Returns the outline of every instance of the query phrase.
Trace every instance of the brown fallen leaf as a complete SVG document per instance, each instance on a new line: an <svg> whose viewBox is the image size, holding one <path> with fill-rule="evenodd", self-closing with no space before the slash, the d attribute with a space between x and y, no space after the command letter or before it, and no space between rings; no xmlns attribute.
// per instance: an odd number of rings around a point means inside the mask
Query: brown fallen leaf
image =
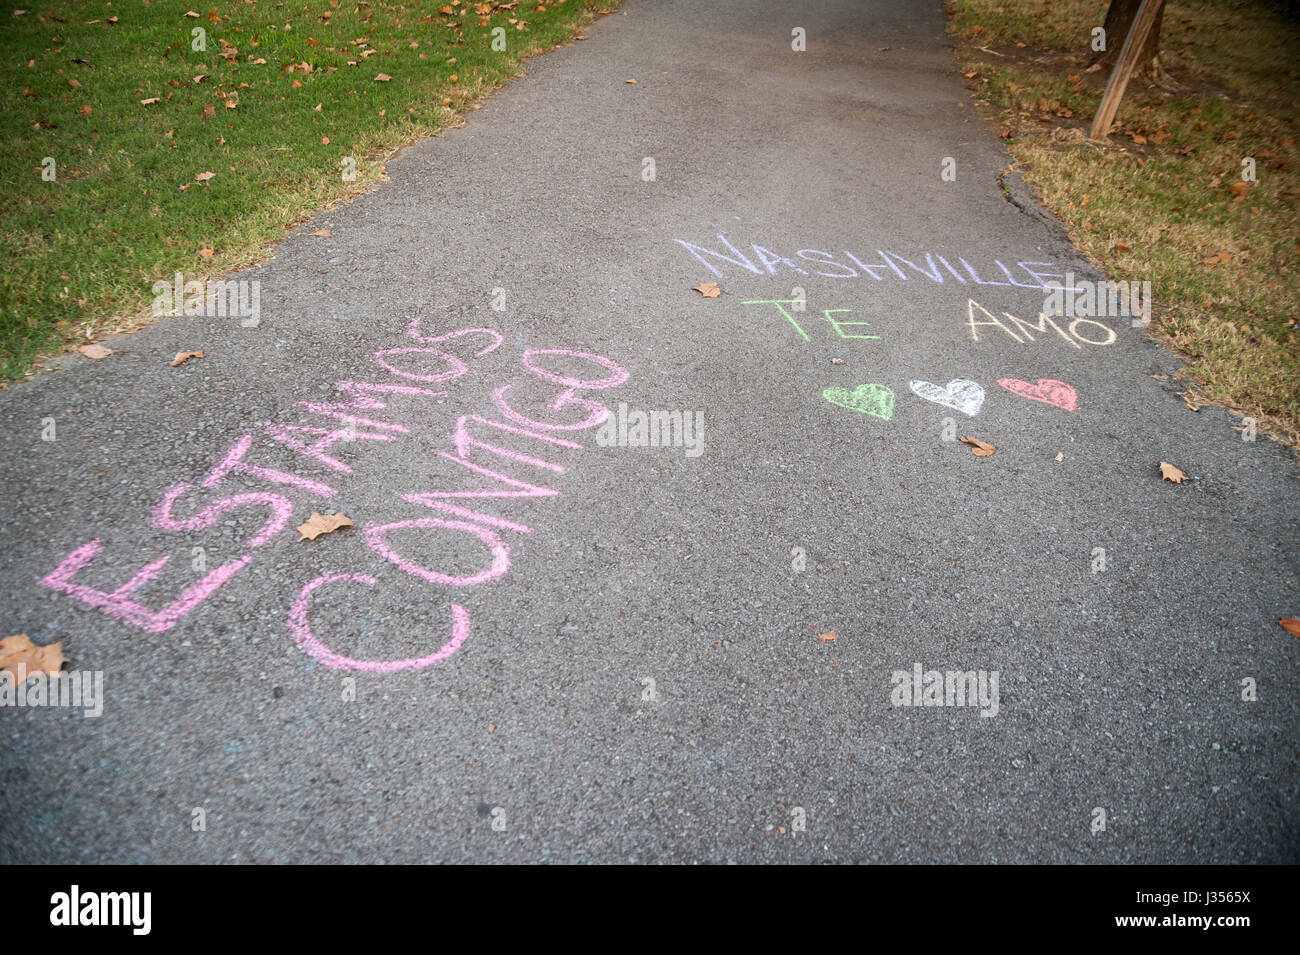
<svg viewBox="0 0 1300 955"><path fill-rule="evenodd" d="M834 631L823 633L817 638L822 642L831 642L837 640L837 635Z"/></svg>
<svg viewBox="0 0 1300 955"><path fill-rule="evenodd" d="M194 181L207 181L215 177L215 173L209 171L205 171L194 175Z"/></svg>
<svg viewBox="0 0 1300 955"><path fill-rule="evenodd" d="M1129 252L1132 248L1130 243L1123 241L1117 241L1114 248L1118 252Z"/></svg>
<svg viewBox="0 0 1300 955"><path fill-rule="evenodd" d="M201 257L205 259L209 259L214 255L214 250L207 248L203 248L198 251L198 253Z"/></svg>
<svg viewBox="0 0 1300 955"><path fill-rule="evenodd" d="M58 674L66 660L61 651L62 642L41 646L34 645L27 635L19 634L0 639L0 670L12 686L16 686L20 675L24 679L42 671L52 676Z"/></svg>
<svg viewBox="0 0 1300 955"><path fill-rule="evenodd" d="M720 296L720 287L715 283L705 283L692 288L706 298L715 298Z"/></svg>
<svg viewBox="0 0 1300 955"><path fill-rule="evenodd" d="M1279 623L1282 627L1295 636L1300 637L1300 619L1292 618L1280 618Z"/></svg>
<svg viewBox="0 0 1300 955"><path fill-rule="evenodd" d="M301 535L300 540L313 540L320 535L332 532L347 526L354 526L353 521L340 512L330 515L323 515L313 511L308 520L296 528Z"/></svg>
<svg viewBox="0 0 1300 955"><path fill-rule="evenodd" d="M1162 479L1170 481L1174 483L1182 483L1187 477L1184 472L1177 467L1165 461L1161 461L1159 466L1162 474Z"/></svg>
<svg viewBox="0 0 1300 955"><path fill-rule="evenodd" d="M330 229L322 228L312 233L313 236L320 237L332 237L332 232Z"/></svg>
<svg viewBox="0 0 1300 955"><path fill-rule="evenodd" d="M170 363L173 368L185 363L192 358L204 358L204 353L200 350L189 352L178 352L175 357Z"/></svg>
<svg viewBox="0 0 1300 955"><path fill-rule="evenodd" d="M625 82L629 84L637 84L638 81L635 79L627 79Z"/></svg>
<svg viewBox="0 0 1300 955"><path fill-rule="evenodd" d="M392 79L388 74L380 72L375 76L374 81L379 82L388 82Z"/></svg>
<svg viewBox="0 0 1300 955"><path fill-rule="evenodd" d="M1251 187L1251 183L1247 181L1240 181L1232 185L1229 190L1235 198L1235 200L1243 199L1249 191Z"/></svg>
<svg viewBox="0 0 1300 955"><path fill-rule="evenodd" d="M160 97L153 97L149 98L140 100L140 105L151 105L160 102Z"/></svg>
<svg viewBox="0 0 1300 955"><path fill-rule="evenodd" d="M100 359L105 358L114 353L114 350L97 343L79 346L77 350L86 357L92 359Z"/></svg>
<svg viewBox="0 0 1300 955"><path fill-rule="evenodd" d="M960 443L965 443L972 446L973 455L983 457L994 455L996 450L995 447L979 439L966 436L960 439Z"/></svg>

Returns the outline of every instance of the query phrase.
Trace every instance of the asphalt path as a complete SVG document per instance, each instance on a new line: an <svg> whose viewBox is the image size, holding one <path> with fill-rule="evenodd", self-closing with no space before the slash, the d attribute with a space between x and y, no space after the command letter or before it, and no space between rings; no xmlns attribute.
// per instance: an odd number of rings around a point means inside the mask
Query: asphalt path
<svg viewBox="0 0 1300 955"><path fill-rule="evenodd" d="M62 640L73 671L103 674L102 715L70 707L15 706L0 712L0 859L9 862L1296 862L1300 642L1276 623L1299 609L1296 459L1219 408L1189 409L1179 393L1178 360L1125 317L1040 319L1050 281L1099 279L1014 175L996 133L977 119L946 41L940 2L628 2L576 44L541 57L458 129L405 150L377 191L304 224L266 264L231 277L259 284L260 320L182 315L107 341L108 359L65 358L59 370L0 392L0 620L42 645ZM640 413L653 410L681 445L636 448ZM910 702L914 671L973 674L971 701L963 678ZM345 514L355 525L305 541L295 529L314 512ZM1162 481L1159 462L1174 463L1189 479ZM966 435L997 448L977 457Z"/></svg>

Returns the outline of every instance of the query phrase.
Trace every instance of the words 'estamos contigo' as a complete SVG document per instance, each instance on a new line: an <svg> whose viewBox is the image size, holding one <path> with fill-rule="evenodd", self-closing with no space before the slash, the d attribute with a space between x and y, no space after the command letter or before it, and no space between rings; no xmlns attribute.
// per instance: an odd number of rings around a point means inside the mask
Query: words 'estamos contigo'
<svg viewBox="0 0 1300 955"><path fill-rule="evenodd" d="M123 584L110 592L74 580L104 551L101 539L94 539L73 551L40 583L146 632L165 633L251 564L260 551L289 528L298 505L288 494L310 500L332 498L338 489L314 477L256 463L258 447L272 440L304 456L306 469L348 476L354 469L330 449L341 441L360 449L368 442L391 442L410 432L410 419L388 404L395 396L442 399L450 393L428 387L453 382L469 372L469 362L498 350L505 336L489 328L465 328L433 336L423 335L418 317L407 328L408 337L418 344L377 350L369 357L396 381L339 381L334 385L347 401L297 403L308 412L326 419L326 426L273 423L241 435L198 484L180 482L163 490L151 513L152 527L169 532L203 532L234 511L259 508L266 518L243 546L244 553L185 586L171 604L152 610L132 596L165 569L171 555L151 558ZM481 489L417 491L399 495L402 502L427 509L424 515L362 528L363 541L370 549L405 572L437 586L463 589L501 577L510 569L510 546L504 534L531 534L532 527L454 503L463 499L558 497L562 492L537 482L539 472L564 473L565 466L542 455L584 447L568 436L599 426L611 411L592 396L625 383L630 375L613 360L593 353L564 349L526 349L519 358L523 371L554 391L542 420L521 413L512 402L512 381L491 391L492 411L458 416L450 436L451 448L437 454L487 480ZM339 669L383 673L426 667L455 653L470 633L470 615L461 604L450 603L449 638L425 656L388 660L358 660L333 651L313 632L309 619L310 602L319 590L349 584L376 587L375 577L357 572L324 573L305 583L289 611L287 625L296 645L323 664ZM393 538L401 531L464 536L479 542L487 556L481 568L472 573L445 573L402 556ZM232 473L266 483L267 489L235 493L200 507ZM443 349L461 338L482 346L466 359ZM496 445L507 435L523 438L531 453ZM513 476L500 472L509 462L521 466Z"/></svg>

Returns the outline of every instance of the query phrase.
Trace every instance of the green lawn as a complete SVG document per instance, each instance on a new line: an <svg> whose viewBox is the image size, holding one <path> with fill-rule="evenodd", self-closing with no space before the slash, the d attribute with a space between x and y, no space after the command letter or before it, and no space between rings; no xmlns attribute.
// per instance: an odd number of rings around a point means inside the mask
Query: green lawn
<svg viewBox="0 0 1300 955"><path fill-rule="evenodd" d="M215 7L192 0L132 0L118 3L57 0L0 18L0 191L0 249L7 265L0 275L0 381L30 374L35 359L113 328L133 326L147 316L153 282L182 270L188 279L210 277L256 260L290 227L323 206L363 190L383 176L382 162L393 149L455 123L458 112L517 73L522 58L570 41L583 24L617 6L617 0L537 0L502 3L321 0L223 2ZM203 30L206 50L196 50L195 30Z"/></svg>

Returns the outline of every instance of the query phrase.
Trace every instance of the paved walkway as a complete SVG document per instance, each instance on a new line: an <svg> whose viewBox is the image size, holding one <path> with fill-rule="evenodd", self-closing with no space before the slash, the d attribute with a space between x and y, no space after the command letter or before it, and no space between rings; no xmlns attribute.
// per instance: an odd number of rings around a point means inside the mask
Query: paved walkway
<svg viewBox="0 0 1300 955"><path fill-rule="evenodd" d="M784 2L629 2L573 46L543 57L460 128L394 159L381 190L307 224L264 266L232 277L259 283L258 318L177 317L107 343L121 353L1 391L0 609L8 631L63 644L75 670L104 673L102 716L36 706L0 712L4 861L848 861L1295 862L1299 643L1276 620L1298 614L1295 459L1272 442L1247 443L1223 410L1189 411L1165 377L1179 364L1124 317L1042 320L1046 282L1098 278L1012 179L1012 203L998 185L1008 157L972 109L946 45L940 3L828 1L796 14ZM355 526L306 541L294 529L314 512L347 514ZM636 448L649 411L670 446ZM1159 479L1162 459L1190 475L1181 486ZM205 357L171 368L175 353L202 349ZM997 447L978 458L964 435Z"/></svg>

